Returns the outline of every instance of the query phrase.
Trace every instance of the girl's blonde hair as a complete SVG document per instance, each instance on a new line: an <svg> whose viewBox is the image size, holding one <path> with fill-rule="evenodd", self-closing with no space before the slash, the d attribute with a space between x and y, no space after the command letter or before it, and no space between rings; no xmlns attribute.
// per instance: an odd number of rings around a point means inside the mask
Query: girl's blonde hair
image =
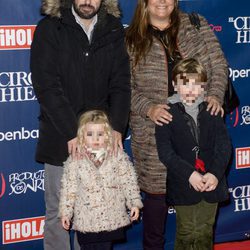
<svg viewBox="0 0 250 250"><path fill-rule="evenodd" d="M112 145L112 132L113 130L109 122L109 120L107 116L104 111L98 110L92 110L84 113L80 116L79 121L77 134L78 144L81 152L85 143L84 140L84 132L86 125L86 124L90 123L97 124L104 124L104 131L106 135L106 144L108 149L111 149Z"/></svg>

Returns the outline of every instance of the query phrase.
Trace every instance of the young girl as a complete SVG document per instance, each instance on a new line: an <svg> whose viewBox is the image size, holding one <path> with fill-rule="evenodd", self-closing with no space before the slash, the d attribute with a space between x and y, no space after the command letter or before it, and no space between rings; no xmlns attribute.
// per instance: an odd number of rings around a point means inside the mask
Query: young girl
<svg viewBox="0 0 250 250"><path fill-rule="evenodd" d="M67 230L69 230L72 217L73 229L77 231L78 240L82 250L108 250L112 249L112 241L124 238L124 227L131 223L131 221L137 220L139 216L139 210L142 206L139 188L137 184L137 178L133 167L127 155L123 152L119 153L117 157L110 153L112 146L112 130L107 117L104 112L97 110L85 112L79 119L78 138L79 153L84 157L74 161L70 156L64 165L64 173L62 179L62 184L59 209L62 225ZM130 219L126 209L126 208L130 209Z"/></svg>

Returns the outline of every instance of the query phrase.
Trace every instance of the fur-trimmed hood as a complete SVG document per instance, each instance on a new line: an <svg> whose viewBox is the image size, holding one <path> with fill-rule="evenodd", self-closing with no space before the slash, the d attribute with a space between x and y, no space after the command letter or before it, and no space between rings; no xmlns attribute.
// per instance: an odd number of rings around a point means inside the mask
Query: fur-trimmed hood
<svg viewBox="0 0 250 250"><path fill-rule="evenodd" d="M42 13L49 16L54 17L60 17L61 15L61 9L66 8L70 8L72 4L72 0L42 0ZM119 17L120 15L120 11L118 5L118 0L102 0L102 6L101 8L105 9L107 12L108 13L116 17Z"/></svg>

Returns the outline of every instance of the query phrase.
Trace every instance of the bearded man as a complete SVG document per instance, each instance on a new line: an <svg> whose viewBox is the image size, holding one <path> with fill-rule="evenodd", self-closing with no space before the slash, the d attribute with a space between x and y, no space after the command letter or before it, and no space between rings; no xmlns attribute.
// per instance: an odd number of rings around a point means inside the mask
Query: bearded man
<svg viewBox="0 0 250 250"><path fill-rule="evenodd" d="M130 78L129 61L124 42L124 30L119 18L119 12L117 0L43 0L42 9L45 16L37 26L31 48L31 67L33 87L40 105L39 128L39 138L36 153L36 160L45 164L45 193L46 213L44 239L44 250L66 250L70 249L69 233L61 225L58 216L58 208L61 176L63 172L63 163L69 155L76 158L77 150L77 142L76 138L78 118L80 113L93 109L100 109L106 111L113 127L114 154L122 147L122 135L126 129L130 106Z"/></svg>

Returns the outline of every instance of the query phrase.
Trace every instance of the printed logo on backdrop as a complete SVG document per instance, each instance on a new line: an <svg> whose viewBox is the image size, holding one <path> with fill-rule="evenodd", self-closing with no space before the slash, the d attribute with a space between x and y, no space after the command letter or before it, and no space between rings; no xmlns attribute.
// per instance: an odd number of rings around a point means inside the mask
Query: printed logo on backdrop
<svg viewBox="0 0 250 250"><path fill-rule="evenodd" d="M250 106L243 106L241 109L241 113L242 121L240 125L250 125Z"/></svg>
<svg viewBox="0 0 250 250"><path fill-rule="evenodd" d="M20 140L37 139L39 136L39 130L37 129L30 130L24 128L26 127L21 127L19 130L11 131L0 131L0 143L4 141L15 141Z"/></svg>
<svg viewBox="0 0 250 250"><path fill-rule="evenodd" d="M250 147L244 147L240 148L236 148L235 150L236 154L236 169L239 169L250 168Z"/></svg>
<svg viewBox="0 0 250 250"><path fill-rule="evenodd" d="M35 217L20 219L5 221L2 222L2 236L3 234L2 244L8 244L20 242L36 240L41 239L43 238L45 217L43 216L39 216L41 217Z"/></svg>
<svg viewBox="0 0 250 250"><path fill-rule="evenodd" d="M0 198L2 198L5 193L6 187L6 183L3 173L0 173Z"/></svg>
<svg viewBox="0 0 250 250"><path fill-rule="evenodd" d="M229 116L230 126L235 127L238 125L239 121L239 107L237 107L233 112L229 114Z"/></svg>
<svg viewBox="0 0 250 250"><path fill-rule="evenodd" d="M9 185L11 190L9 194L10 195L21 195L25 194L29 192L33 192L35 193L39 191L44 191L44 170L40 170L36 172L27 172L17 173L13 173L9 175Z"/></svg>
<svg viewBox="0 0 250 250"><path fill-rule="evenodd" d="M250 125L250 106L246 106L248 105L244 106L243 105L240 109L239 107L234 110L229 116L230 125L233 127L237 127L238 125L242 126L246 126Z"/></svg>
<svg viewBox="0 0 250 250"><path fill-rule="evenodd" d="M0 50L9 50L26 49L30 49L30 45L31 45L36 25L16 25L14 26L0 26Z"/></svg>
<svg viewBox="0 0 250 250"><path fill-rule="evenodd" d="M234 203L234 212L238 212L249 211L250 209L250 185L246 185L242 186L238 186L233 188L229 188L229 192L231 193Z"/></svg>
<svg viewBox="0 0 250 250"><path fill-rule="evenodd" d="M222 26L221 25L217 25L209 24L209 25L212 30L212 31L217 32L221 32L222 30Z"/></svg>
<svg viewBox="0 0 250 250"><path fill-rule="evenodd" d="M31 73L29 72L20 71L16 72L0 72L0 103L11 102L16 102L31 101L36 100L35 94L33 88L31 78Z"/></svg>
<svg viewBox="0 0 250 250"><path fill-rule="evenodd" d="M235 43L250 43L250 17L248 16L246 17L240 16L235 18L233 17L229 17L228 22L233 24L234 27L236 31L236 36Z"/></svg>
<svg viewBox="0 0 250 250"><path fill-rule="evenodd" d="M248 78L250 75L250 69L235 69L229 68L229 76L232 80L233 82L239 78Z"/></svg>

